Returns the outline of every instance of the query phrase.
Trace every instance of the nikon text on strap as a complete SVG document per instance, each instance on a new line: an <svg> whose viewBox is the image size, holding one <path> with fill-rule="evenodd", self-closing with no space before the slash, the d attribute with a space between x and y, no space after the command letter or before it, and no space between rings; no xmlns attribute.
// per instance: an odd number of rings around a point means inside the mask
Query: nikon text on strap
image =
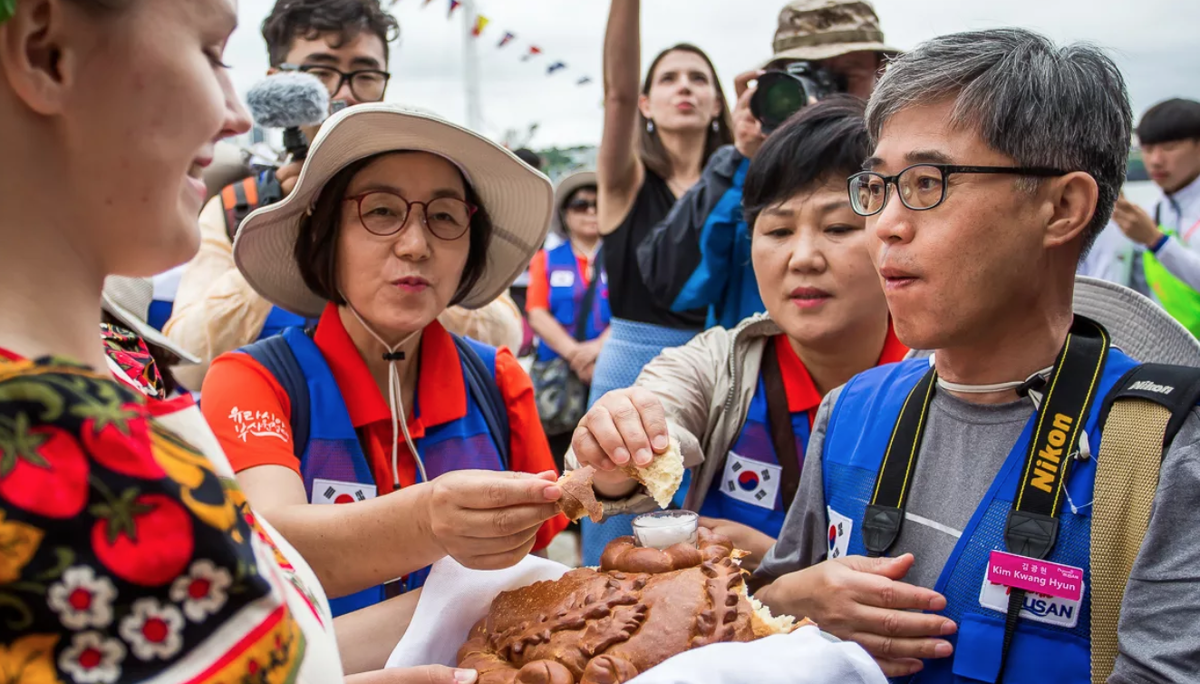
<svg viewBox="0 0 1200 684"><path fill-rule="evenodd" d="M1109 336L1101 325L1077 315L1046 385L1046 395L1037 413L1015 500L1007 522L1004 542L1009 552L1038 559L1048 558L1057 540L1059 508L1069 466L1090 411L1108 352ZM930 369L906 399L888 445L862 525L863 543L872 557L886 554L898 538L936 383L936 370ZM1002 681L1004 664L1026 594L1022 589L1011 588L998 681Z"/></svg>

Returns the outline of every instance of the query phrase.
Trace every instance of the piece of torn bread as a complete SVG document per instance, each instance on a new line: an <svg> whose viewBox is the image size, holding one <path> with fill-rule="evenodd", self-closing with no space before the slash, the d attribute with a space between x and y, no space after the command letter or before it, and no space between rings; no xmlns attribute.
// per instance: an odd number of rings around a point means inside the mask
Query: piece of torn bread
<svg viewBox="0 0 1200 684"><path fill-rule="evenodd" d="M560 510L573 522L578 521L586 515L590 518L592 522L599 523L603 521L603 505L596 499L593 484L595 470L592 466L585 466L568 472L558 479L557 483L562 491L562 495L557 504Z"/></svg>
<svg viewBox="0 0 1200 684"><path fill-rule="evenodd" d="M667 451L661 454L656 454L650 464L643 468L635 465L632 460L620 468L626 473L644 486L660 508L666 509L681 485L684 473L683 458L678 440L672 436Z"/></svg>

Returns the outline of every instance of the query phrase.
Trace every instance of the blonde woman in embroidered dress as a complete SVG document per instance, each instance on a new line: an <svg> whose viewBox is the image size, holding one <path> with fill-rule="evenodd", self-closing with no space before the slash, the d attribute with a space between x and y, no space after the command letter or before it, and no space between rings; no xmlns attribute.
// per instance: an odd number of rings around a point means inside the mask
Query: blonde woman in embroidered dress
<svg viewBox="0 0 1200 684"><path fill-rule="evenodd" d="M200 178L218 140L249 129L248 117L235 96L221 53L238 20L233 0L18 0L0 3L0 312L0 592L0 671L5 682L223 682L247 680L325 684L344 680L327 601L313 573L289 544L249 510L215 439L190 401L156 402L111 377L99 335L102 285L109 274L144 277L186 261L197 249L196 217L206 193ZM345 679L354 684L473 681L476 675L440 667L367 673Z"/></svg>

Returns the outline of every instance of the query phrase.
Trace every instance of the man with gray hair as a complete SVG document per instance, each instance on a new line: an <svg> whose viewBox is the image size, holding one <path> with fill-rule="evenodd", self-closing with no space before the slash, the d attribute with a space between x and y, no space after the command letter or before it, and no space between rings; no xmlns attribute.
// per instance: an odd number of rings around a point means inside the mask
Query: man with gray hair
<svg viewBox="0 0 1200 684"><path fill-rule="evenodd" d="M1123 78L1107 56L1085 44L1060 47L1028 30L1002 29L942 36L893 61L870 100L867 118L875 153L849 182L849 202L867 221L872 253L901 342L935 355L867 371L826 397L815 420L799 488L779 539L757 572L758 597L776 612L810 617L828 632L863 645L892 678L921 672L916 681L1080 684L1193 680L1200 669L1200 542L1192 533L1200 506L1200 413L1188 388L1190 368L1140 365L1147 360L1188 361L1200 353L1183 341L1176 356L1164 357L1162 339L1186 340L1187 333L1134 293L1121 311L1087 308L1096 321L1074 313L1072 301L1106 286L1074 280L1077 263L1108 220L1124 178L1132 121ZM1095 541L1101 495L1109 496L1111 477L1097 475L1102 449L1139 436L1112 430L1103 446L1100 429L1112 399L1143 398L1155 401L1181 394L1168 425L1150 445L1164 485L1144 489L1149 522L1126 586L1123 576L1105 613L1095 561L1117 551ZM1116 618L1107 665L1093 648L1102 641L1096 618Z"/></svg>

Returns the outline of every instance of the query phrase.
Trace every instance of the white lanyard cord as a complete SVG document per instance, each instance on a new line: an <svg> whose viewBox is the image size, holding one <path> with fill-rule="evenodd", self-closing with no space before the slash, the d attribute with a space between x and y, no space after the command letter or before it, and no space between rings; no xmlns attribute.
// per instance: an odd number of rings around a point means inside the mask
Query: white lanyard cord
<svg viewBox="0 0 1200 684"><path fill-rule="evenodd" d="M421 331L419 330L412 332L395 345L388 345L365 321L349 303L345 305L363 328L387 350L383 357L388 363L389 408L391 413L392 423L391 458L394 487L399 488L400 484L398 469L398 438L402 434L416 464L422 482L427 482L428 479L423 462L407 428L406 417L402 400L402 389L399 373L396 366L396 362L404 359L404 352L396 351Z"/></svg>
<svg viewBox="0 0 1200 684"><path fill-rule="evenodd" d="M944 380L939 376L937 380L938 387L949 391L970 394L987 394L1004 391L1015 390L1025 387L1029 388L1026 393L1034 405L1036 411L1040 411L1044 393L1032 388L1036 378L1048 379L1054 367L1050 366L1032 374L1027 380L1019 382L1010 382L985 385L965 385ZM1086 430L1081 430L1079 436L1079 450L1071 455L1078 460L1087 460L1091 455L1089 441Z"/></svg>

